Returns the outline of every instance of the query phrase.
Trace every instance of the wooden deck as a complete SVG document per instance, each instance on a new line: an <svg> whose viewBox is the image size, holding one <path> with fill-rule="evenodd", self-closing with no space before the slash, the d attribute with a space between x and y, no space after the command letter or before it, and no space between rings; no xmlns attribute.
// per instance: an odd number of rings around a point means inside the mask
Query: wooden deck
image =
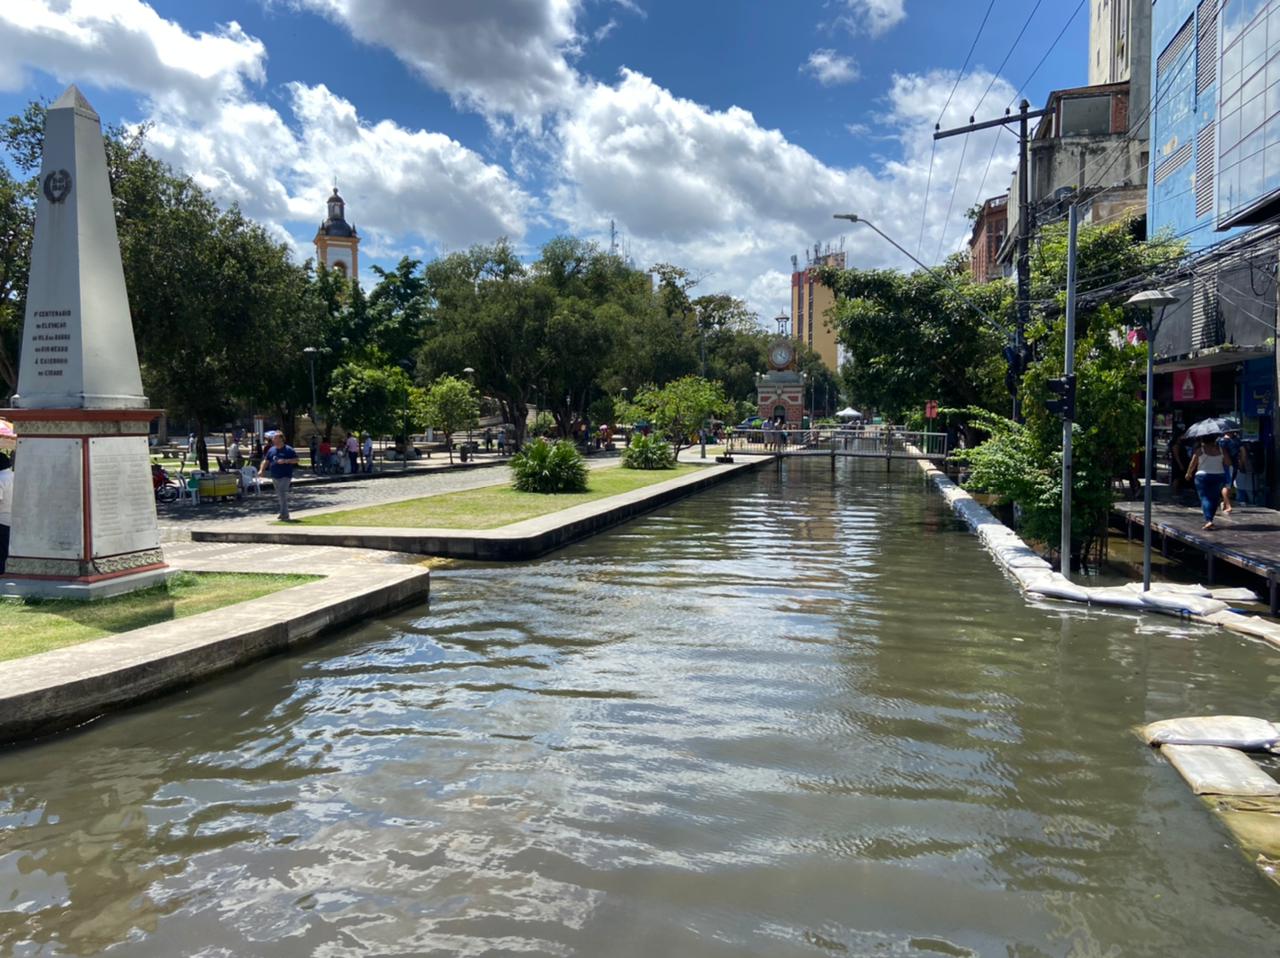
<svg viewBox="0 0 1280 958"><path fill-rule="evenodd" d="M1267 581L1272 616L1280 612L1280 512L1260 507L1235 505L1230 515L1217 514L1214 530L1204 531L1200 508L1170 503L1152 503L1152 535L1160 534L1163 553L1169 539L1192 546L1205 554L1210 584L1213 578L1214 561L1221 560L1258 575ZM1132 535L1143 526L1143 503L1139 501L1120 501L1112 507L1126 522L1126 529Z"/></svg>

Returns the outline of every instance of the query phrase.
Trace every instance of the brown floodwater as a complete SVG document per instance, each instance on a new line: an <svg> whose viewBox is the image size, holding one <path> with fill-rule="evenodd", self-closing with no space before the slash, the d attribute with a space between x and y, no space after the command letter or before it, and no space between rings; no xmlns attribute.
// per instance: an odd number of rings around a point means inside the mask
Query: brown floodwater
<svg viewBox="0 0 1280 958"><path fill-rule="evenodd" d="M262 956L954 956L1089 958L1275 955L1280 949L1280 891L1244 858L1220 823L1130 730L1146 720L1210 711L1276 716L1280 653L1229 633L1060 605L1028 605L910 465L791 463L747 476L526 566L465 566L435 575L431 603L32 747L0 753L0 955Z"/></svg>

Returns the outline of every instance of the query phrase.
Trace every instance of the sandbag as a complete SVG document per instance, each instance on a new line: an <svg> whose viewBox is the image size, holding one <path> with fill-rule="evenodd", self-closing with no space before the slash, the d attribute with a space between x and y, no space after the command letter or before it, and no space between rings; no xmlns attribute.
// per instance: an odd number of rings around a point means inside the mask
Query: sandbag
<svg viewBox="0 0 1280 958"><path fill-rule="evenodd" d="M1226 610L1228 606L1223 602L1207 597L1188 593L1182 594L1154 591L1139 593L1143 604L1157 610L1173 614L1205 616Z"/></svg>
<svg viewBox="0 0 1280 958"><path fill-rule="evenodd" d="M1210 597L1225 602L1260 602L1258 595L1251 590L1246 588L1234 587L1236 588L1214 588L1209 590Z"/></svg>
<svg viewBox="0 0 1280 958"><path fill-rule="evenodd" d="M1263 796L1280 796L1280 784L1243 753L1234 749L1213 746L1191 745L1167 745L1160 750L1198 795Z"/></svg>
<svg viewBox="0 0 1280 958"><path fill-rule="evenodd" d="M1210 589L1200 585L1161 582L1153 583L1150 591L1154 593L1162 593L1172 595L1188 595L1206 597L1211 597ZM1125 587L1140 593L1143 591L1142 583L1128 583Z"/></svg>
<svg viewBox="0 0 1280 958"><path fill-rule="evenodd" d="M1138 609L1145 608L1140 596L1123 586L1117 587L1095 587L1087 589L1088 601L1092 604L1123 608Z"/></svg>
<svg viewBox="0 0 1280 958"><path fill-rule="evenodd" d="M1053 574L1049 568L1023 567L1015 567L1007 570L1024 590L1030 591L1032 585Z"/></svg>
<svg viewBox="0 0 1280 958"><path fill-rule="evenodd" d="M1083 588L1074 584L1059 573L1049 573L1027 587L1027 591L1039 595L1073 601L1088 602L1088 592Z"/></svg>
<svg viewBox="0 0 1280 958"><path fill-rule="evenodd" d="M1187 745L1216 746L1253 751L1264 751L1280 740L1280 728L1270 721L1258 717L1224 715L1175 718L1151 723L1140 729L1144 739L1153 746L1168 745Z"/></svg>

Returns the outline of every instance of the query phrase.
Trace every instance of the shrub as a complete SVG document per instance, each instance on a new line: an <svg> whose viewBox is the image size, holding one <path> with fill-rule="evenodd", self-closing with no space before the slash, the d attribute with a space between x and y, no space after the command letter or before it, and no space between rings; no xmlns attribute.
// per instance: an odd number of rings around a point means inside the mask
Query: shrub
<svg viewBox="0 0 1280 958"><path fill-rule="evenodd" d="M621 463L624 468L643 470L651 470L670 469L676 467L676 460L670 445L656 436L635 435L632 439L631 444L624 450Z"/></svg>
<svg viewBox="0 0 1280 958"><path fill-rule="evenodd" d="M530 443L512 459L512 467L515 474L514 487L517 491L549 494L586 491L587 486L587 466L584 458L570 442L562 440L551 444L540 438Z"/></svg>

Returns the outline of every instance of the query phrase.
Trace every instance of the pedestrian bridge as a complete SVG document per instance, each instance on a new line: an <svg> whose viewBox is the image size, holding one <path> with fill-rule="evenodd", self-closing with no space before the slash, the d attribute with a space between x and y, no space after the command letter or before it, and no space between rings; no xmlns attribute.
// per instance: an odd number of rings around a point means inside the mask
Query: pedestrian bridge
<svg viewBox="0 0 1280 958"><path fill-rule="evenodd" d="M949 453L947 433L909 430L887 425L873 425L850 428L777 429L766 427L736 430L727 441L729 453L760 454L782 456L819 456L891 460L895 459L944 461Z"/></svg>

